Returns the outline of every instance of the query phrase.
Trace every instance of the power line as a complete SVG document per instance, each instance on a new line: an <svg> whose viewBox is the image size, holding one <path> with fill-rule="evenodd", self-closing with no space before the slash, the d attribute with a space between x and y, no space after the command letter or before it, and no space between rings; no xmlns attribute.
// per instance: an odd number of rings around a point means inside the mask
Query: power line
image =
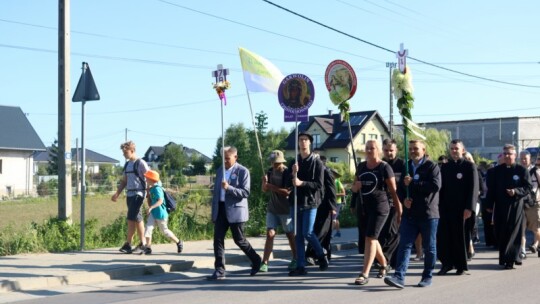
<svg viewBox="0 0 540 304"><path fill-rule="evenodd" d="M338 33L363 43L379 49L385 51L395 54L395 52L387 48L368 41L352 35L322 23L279 5L267 0L261 0L280 9L297 16L301 18ZM540 86L515 83L497 80L466 73L451 69L435 64L416 58L412 57L408 57L408 58L424 64L430 66L450 72L473 78L480 79L486 81L498 83L515 86L534 88L540 88Z"/></svg>
<svg viewBox="0 0 540 304"><path fill-rule="evenodd" d="M360 58L381 63L383 63L383 61L363 56L349 52L334 48L329 47L298 38L278 33L268 30L257 27L244 23L236 21L226 18L194 9L174 3L163 0L157 0L166 4L194 12L217 19L226 21L235 24L250 28L277 36L285 38L292 40L296 42L301 42L306 44L311 45L341 53Z"/></svg>

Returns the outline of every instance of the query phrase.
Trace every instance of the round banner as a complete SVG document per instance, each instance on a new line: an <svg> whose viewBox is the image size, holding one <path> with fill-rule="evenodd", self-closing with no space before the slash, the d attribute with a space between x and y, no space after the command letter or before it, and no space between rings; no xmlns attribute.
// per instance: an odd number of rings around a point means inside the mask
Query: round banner
<svg viewBox="0 0 540 304"><path fill-rule="evenodd" d="M346 62L342 60L333 60L328 66L325 73L325 80L326 86L329 92L331 101L336 105L346 101L353 97L356 91L357 85L357 79L353 68Z"/></svg>
<svg viewBox="0 0 540 304"><path fill-rule="evenodd" d="M284 78L279 86L278 95L279 102L281 106L286 112L295 113L301 112L306 110L313 104L315 93L313 83L308 77L302 74L291 74Z"/></svg>

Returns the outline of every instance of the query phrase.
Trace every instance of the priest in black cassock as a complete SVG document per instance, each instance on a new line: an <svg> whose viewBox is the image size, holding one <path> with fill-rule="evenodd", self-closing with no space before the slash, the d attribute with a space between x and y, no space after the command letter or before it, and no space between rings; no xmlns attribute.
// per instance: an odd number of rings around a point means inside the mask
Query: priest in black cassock
<svg viewBox="0 0 540 304"><path fill-rule="evenodd" d="M493 173L488 177L487 184L488 189L486 199L489 208L493 211L495 235L499 246L499 264L506 269L513 269L514 264L521 265L522 261L519 255L521 246L521 238L524 232L524 212L523 199L529 192L532 187L529 174L527 169L516 163L516 148L512 145L506 144L503 149L503 153L504 163L493 168Z"/></svg>
<svg viewBox="0 0 540 304"><path fill-rule="evenodd" d="M395 253L399 244L399 225L397 220L392 196L388 190L387 192L387 196L390 207L389 214L380 234L378 239L385 257L392 268L395 268L396 260ZM388 138L383 140L383 160L387 162L392 168L396 181L399 181L404 170L405 166L405 162L397 156L398 151L396 141L393 139ZM403 190L398 189L398 193ZM400 187L401 183L396 185Z"/></svg>
<svg viewBox="0 0 540 304"><path fill-rule="evenodd" d="M437 252L438 258L443 266L437 275L444 275L453 269L457 270L456 274L461 275L468 270L467 259L468 240L465 235L465 222L472 214L476 201L478 189L478 173L473 163L464 159L463 156L465 149L463 142L459 139L455 139L450 142L449 148L451 157L447 163L443 163L441 167L441 172L442 186L439 194L440 198L439 205L439 209L440 217L437 234Z"/></svg>

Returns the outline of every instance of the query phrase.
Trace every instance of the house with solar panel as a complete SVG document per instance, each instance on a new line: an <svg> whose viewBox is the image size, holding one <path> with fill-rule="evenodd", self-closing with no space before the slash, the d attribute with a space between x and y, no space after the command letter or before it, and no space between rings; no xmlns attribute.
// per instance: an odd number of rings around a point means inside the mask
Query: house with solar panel
<svg viewBox="0 0 540 304"><path fill-rule="evenodd" d="M365 160L365 144L367 140L373 139L378 140L381 145L385 138L390 138L390 131L388 125L377 111L372 111L350 112L350 130L348 123L343 121L339 113L335 114L329 113L325 115L308 116L308 122L302 122L298 124L298 132L307 132L313 136L312 150L327 157L328 161L338 163L342 162L348 164L350 172L354 172L355 166L353 151L353 147L358 162ZM288 158L294 158L295 150L295 130L286 138L285 156Z"/></svg>
<svg viewBox="0 0 540 304"><path fill-rule="evenodd" d="M46 147L32 126L20 107L12 106L0 106L0 199L22 196L31 196L36 194L36 189L34 181L34 174L33 156L36 151L45 151Z"/></svg>

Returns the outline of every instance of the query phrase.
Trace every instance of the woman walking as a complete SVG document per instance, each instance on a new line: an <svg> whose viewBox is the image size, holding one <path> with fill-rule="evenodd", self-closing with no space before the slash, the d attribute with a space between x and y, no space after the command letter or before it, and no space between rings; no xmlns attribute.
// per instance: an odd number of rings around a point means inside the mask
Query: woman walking
<svg viewBox="0 0 540 304"><path fill-rule="evenodd" d="M356 178L351 190L356 193L360 193L362 203L360 207L357 203L358 225L361 225L360 229L365 232L365 240L364 261L363 270L355 281L355 285L366 285L369 281L369 273L375 258L379 261L380 269L377 277L381 278L384 277L389 269L388 263L383 254L381 246L378 240L379 235L389 213L389 204L386 193L387 189L392 196L396 214L396 221L400 222L402 211L402 207L396 192L396 183L393 170L389 164L380 159L381 150L377 141L373 140L368 140L365 146L366 161L360 163L356 170Z"/></svg>

